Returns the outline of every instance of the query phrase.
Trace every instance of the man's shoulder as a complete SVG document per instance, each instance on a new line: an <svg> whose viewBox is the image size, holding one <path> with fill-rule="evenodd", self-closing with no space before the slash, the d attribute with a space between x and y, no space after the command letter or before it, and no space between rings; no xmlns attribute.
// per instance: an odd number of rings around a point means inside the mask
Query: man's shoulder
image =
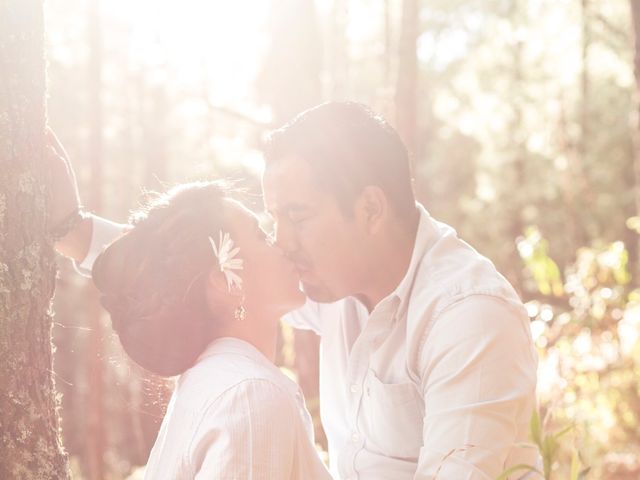
<svg viewBox="0 0 640 480"><path fill-rule="evenodd" d="M408 298L406 315L407 323L407 335L417 353L421 348L438 318L455 306L463 304L469 307L467 311L481 311L489 301L505 306L515 316L520 317L523 310L522 303L516 291L505 277L500 274L492 262L458 237L454 229L432 219L440 234L418 262L411 291ZM481 317L468 318L468 322L482 321Z"/></svg>
<svg viewBox="0 0 640 480"><path fill-rule="evenodd" d="M506 278L499 273L492 261L458 237L456 231L449 226L431 219L439 234L418 262L409 300L410 308L409 314L422 316L427 313L438 315L443 309L467 297L480 296L492 296L519 303L519 298L515 290Z"/></svg>

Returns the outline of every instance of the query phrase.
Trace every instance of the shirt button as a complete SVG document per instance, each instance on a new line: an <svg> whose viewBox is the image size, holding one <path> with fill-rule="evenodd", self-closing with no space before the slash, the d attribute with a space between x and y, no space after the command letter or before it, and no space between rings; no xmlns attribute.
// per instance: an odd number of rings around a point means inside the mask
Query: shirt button
<svg viewBox="0 0 640 480"><path fill-rule="evenodd" d="M353 393L357 393L359 390L359 386L356 384L352 384L350 388L350 391Z"/></svg>
<svg viewBox="0 0 640 480"><path fill-rule="evenodd" d="M360 437L358 433L353 433L351 437L353 443L358 443Z"/></svg>

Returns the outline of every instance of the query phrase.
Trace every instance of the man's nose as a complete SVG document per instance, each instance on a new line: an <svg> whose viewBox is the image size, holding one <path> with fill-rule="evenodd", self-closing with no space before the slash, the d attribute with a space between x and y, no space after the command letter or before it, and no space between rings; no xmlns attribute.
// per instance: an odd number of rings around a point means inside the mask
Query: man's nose
<svg viewBox="0 0 640 480"><path fill-rule="evenodd" d="M274 227L274 237L275 245L277 246L287 255L288 255L298 250L298 242L297 237L290 225L287 225L287 222L278 222Z"/></svg>

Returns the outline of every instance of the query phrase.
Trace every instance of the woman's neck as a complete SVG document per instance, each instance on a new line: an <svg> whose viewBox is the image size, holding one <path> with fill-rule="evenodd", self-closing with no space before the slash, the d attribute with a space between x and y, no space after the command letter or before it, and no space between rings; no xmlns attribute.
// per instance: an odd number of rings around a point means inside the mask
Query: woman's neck
<svg viewBox="0 0 640 480"><path fill-rule="evenodd" d="M279 323L279 316L275 317L256 316L251 315L250 308L246 313L246 317L242 320L232 320L225 325L225 328L218 330L217 337L225 337L225 336L238 338L251 344L255 347L268 359L272 362L275 362L278 327Z"/></svg>

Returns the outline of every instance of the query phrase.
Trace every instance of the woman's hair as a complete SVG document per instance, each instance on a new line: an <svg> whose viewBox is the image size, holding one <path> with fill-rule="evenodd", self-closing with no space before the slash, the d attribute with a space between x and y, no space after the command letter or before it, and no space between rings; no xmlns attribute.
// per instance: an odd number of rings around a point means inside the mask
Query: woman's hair
<svg viewBox="0 0 640 480"><path fill-rule="evenodd" d="M130 217L133 227L108 246L95 262L92 272L94 282L101 293L101 302L110 314L113 327L124 349L133 360L145 369L162 376L172 376L182 373L194 364L198 357L213 338L214 326L206 301L205 284L208 274L215 260L208 237L216 238L222 226L225 190L218 182L197 182L177 186L162 194L158 195Z"/></svg>

